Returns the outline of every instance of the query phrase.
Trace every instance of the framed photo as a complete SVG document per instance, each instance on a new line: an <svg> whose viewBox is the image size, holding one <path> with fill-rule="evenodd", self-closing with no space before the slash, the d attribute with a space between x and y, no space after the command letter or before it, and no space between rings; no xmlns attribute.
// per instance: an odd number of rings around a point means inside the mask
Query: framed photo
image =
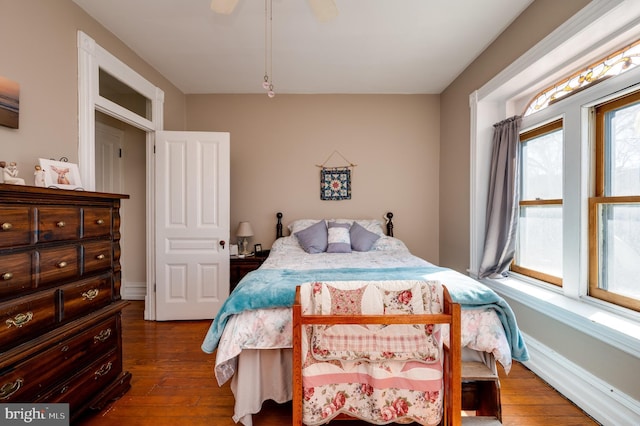
<svg viewBox="0 0 640 426"><path fill-rule="evenodd" d="M82 186L78 166L77 164L40 158L39 163L44 173L44 186L50 188L78 190L83 190Z"/></svg>
<svg viewBox="0 0 640 426"><path fill-rule="evenodd" d="M254 252L257 256L258 255L262 253L262 248L261 244L255 244L254 247Z"/></svg>
<svg viewBox="0 0 640 426"><path fill-rule="evenodd" d="M20 88L18 83L7 78L0 76L0 126L5 126L14 129L19 129L19 100Z"/></svg>

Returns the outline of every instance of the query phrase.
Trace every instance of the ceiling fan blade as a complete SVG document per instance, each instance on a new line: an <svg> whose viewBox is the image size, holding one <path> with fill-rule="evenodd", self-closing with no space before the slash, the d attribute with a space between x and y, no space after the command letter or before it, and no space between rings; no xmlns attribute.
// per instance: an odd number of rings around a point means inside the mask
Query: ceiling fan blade
<svg viewBox="0 0 640 426"><path fill-rule="evenodd" d="M216 13L227 15L230 15L234 10L239 0L211 0L211 9Z"/></svg>
<svg viewBox="0 0 640 426"><path fill-rule="evenodd" d="M335 4L334 0L309 0L309 3L313 12L317 19L321 22L327 22L333 19L338 16L338 10Z"/></svg>

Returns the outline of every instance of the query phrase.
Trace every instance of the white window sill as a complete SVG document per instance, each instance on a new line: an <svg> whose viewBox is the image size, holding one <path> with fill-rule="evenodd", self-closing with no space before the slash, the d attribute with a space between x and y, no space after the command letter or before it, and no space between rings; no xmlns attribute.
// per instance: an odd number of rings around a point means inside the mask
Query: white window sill
<svg viewBox="0 0 640 426"><path fill-rule="evenodd" d="M578 330L583 333L613 346L636 357L640 357L640 314L634 312L612 307L605 303L595 299L587 297L578 300L570 298L562 294L561 289L551 289L544 285L536 284L531 280L513 274L504 279L484 279L480 281L495 291Z"/></svg>

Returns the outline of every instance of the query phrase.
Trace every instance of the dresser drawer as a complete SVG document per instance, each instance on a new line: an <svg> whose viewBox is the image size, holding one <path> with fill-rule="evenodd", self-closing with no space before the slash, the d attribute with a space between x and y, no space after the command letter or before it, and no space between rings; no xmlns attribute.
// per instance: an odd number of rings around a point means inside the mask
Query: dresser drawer
<svg viewBox="0 0 640 426"><path fill-rule="evenodd" d="M56 323L56 290L52 289L32 295L24 297L0 304L0 352L39 335L55 327Z"/></svg>
<svg viewBox="0 0 640 426"><path fill-rule="evenodd" d="M109 304L112 300L112 278L110 274L106 274L95 278L87 279L60 287L62 304L61 312L63 321L69 321L96 310Z"/></svg>
<svg viewBox="0 0 640 426"><path fill-rule="evenodd" d="M83 238L88 238L106 236L111 236L111 222L112 212L110 208L102 208L97 207L93 208L83 208Z"/></svg>
<svg viewBox="0 0 640 426"><path fill-rule="evenodd" d="M97 271L110 269L112 265L112 243L109 239L108 241L101 241L86 243L82 244L83 250L83 273L85 274Z"/></svg>
<svg viewBox="0 0 640 426"><path fill-rule="evenodd" d="M114 353L117 348L117 342L115 338L117 330L115 316L112 319L95 326L76 336L60 342L43 352L27 360L4 369L4 374L0 373L0 402L10 402L31 401L43 397L51 386L61 383L64 378L72 376L76 372L88 365L94 366L96 371L109 361L95 362L105 353Z"/></svg>
<svg viewBox="0 0 640 426"><path fill-rule="evenodd" d="M37 285L40 287L47 285L47 284L75 278L79 276L79 245L71 245L62 247L50 248L38 250L39 264L39 272L37 276Z"/></svg>
<svg viewBox="0 0 640 426"><path fill-rule="evenodd" d="M118 355L118 353L114 350L81 371L70 379L59 385L36 401L42 403L55 403L60 402L69 403L71 413L75 412L85 404L100 391L103 390L116 379L122 370L122 362Z"/></svg>
<svg viewBox="0 0 640 426"><path fill-rule="evenodd" d="M33 281L32 272L34 264L34 252L30 251L21 253L11 254L0 256L0 300L10 296L19 296L21 291L33 287Z"/></svg>
<svg viewBox="0 0 640 426"><path fill-rule="evenodd" d="M33 229L32 226L31 207L8 207L4 205L0 207L0 248L25 246L31 243L31 238Z"/></svg>
<svg viewBox="0 0 640 426"><path fill-rule="evenodd" d="M42 243L43 242L71 240L79 238L80 234L80 210L76 207L37 207L37 223L36 242Z"/></svg>
<svg viewBox="0 0 640 426"><path fill-rule="evenodd" d="M119 331L117 317L113 316L108 319L90 327L86 330L76 336L58 344L57 348L59 352L56 356L60 362L71 359L76 366L83 365L99 357L113 349L117 349L118 343L117 337Z"/></svg>

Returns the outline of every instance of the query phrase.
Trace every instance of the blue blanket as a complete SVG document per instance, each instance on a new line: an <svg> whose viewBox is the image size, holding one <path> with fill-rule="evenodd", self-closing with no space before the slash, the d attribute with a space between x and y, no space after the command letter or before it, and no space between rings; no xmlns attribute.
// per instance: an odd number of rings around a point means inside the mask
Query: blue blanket
<svg viewBox="0 0 640 426"><path fill-rule="evenodd" d="M247 274L227 299L213 321L201 346L202 350L207 353L214 353L225 326L230 316L246 310L281 307L290 307L294 304L296 286L305 282L322 281L341 281L360 280L364 281L387 280L410 280L439 279L447 288L453 300L461 305L461 309L470 309L491 308L495 310L504 327L514 360L525 361L529 359L528 351L517 325L514 313L506 302L491 289L468 277L446 268L436 267L404 267L399 268L365 269L355 268L311 270L267 269L258 269ZM440 278L441 273L446 274Z"/></svg>

